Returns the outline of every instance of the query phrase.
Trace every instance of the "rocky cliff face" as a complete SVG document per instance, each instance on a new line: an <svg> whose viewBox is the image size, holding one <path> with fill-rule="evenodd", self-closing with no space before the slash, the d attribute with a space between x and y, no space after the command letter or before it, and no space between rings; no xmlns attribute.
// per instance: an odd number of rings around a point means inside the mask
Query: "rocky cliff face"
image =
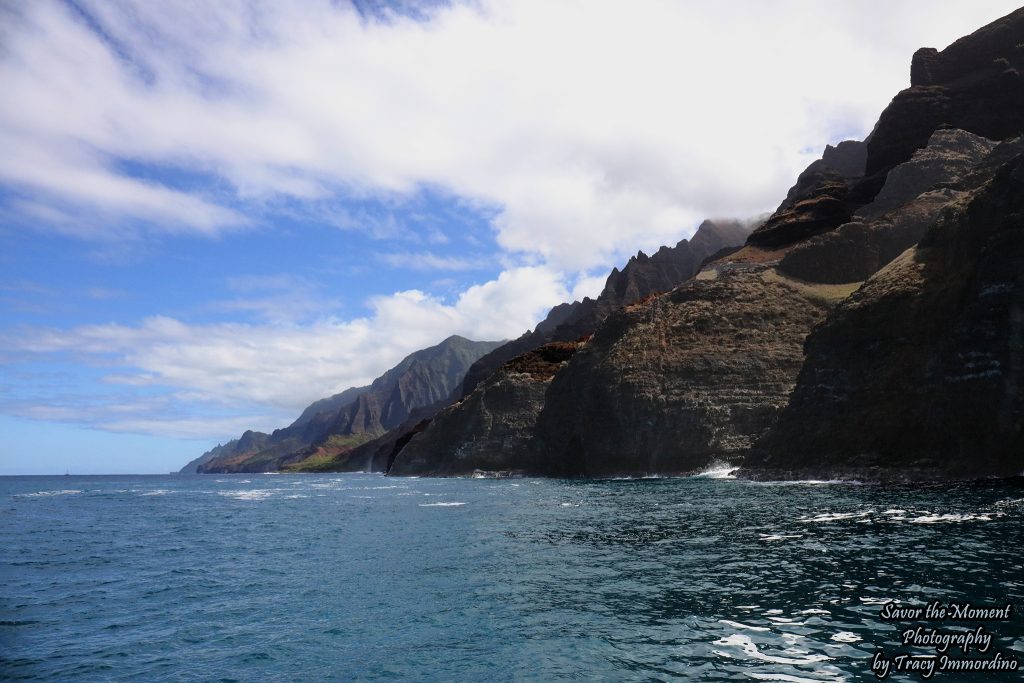
<svg viewBox="0 0 1024 683"><path fill-rule="evenodd" d="M802 172L775 213L751 234L748 240L749 244L770 248L782 247L814 235L831 230L849 220L858 204L850 192L863 177L867 156L866 143L855 141L844 141L835 147L827 146L821 158Z"/></svg>
<svg viewBox="0 0 1024 683"><path fill-rule="evenodd" d="M812 288L779 276L770 265L754 263L727 263L710 269L670 293L627 307L609 317L590 341L553 380L537 423L537 448L549 474L565 476L603 476L693 472L716 460L734 458L760 436L785 404L802 362L802 342L809 329L824 318L830 297L826 287Z"/></svg>
<svg viewBox="0 0 1024 683"><path fill-rule="evenodd" d="M1005 163L988 183L949 206L916 248L910 249L869 280L807 338L807 359L791 400L777 427L759 443L745 465L748 476L771 478L851 476L861 478L968 478L1017 475L1024 471L1024 183L1024 155Z"/></svg>
<svg viewBox="0 0 1024 683"><path fill-rule="evenodd" d="M793 246L782 259L779 266L780 271L794 277L814 282L838 283L862 281L920 240L942 208L962 194L958 189L962 180L991 153L997 143L963 131L942 129L934 132L927 147L917 151L910 160L890 170L882 189L872 202L859 208L852 216L850 221L831 231L816 235Z"/></svg>
<svg viewBox="0 0 1024 683"><path fill-rule="evenodd" d="M482 357L466 374L461 393L463 398L502 365L513 358L552 341L571 341L591 333L612 312L623 306L655 293L667 291L694 275L705 259L724 248L742 245L752 226L740 220L704 220L690 240L682 240L673 247L663 246L650 257L641 251L629 260L622 270L613 268L601 293L596 300L587 298L582 301L556 306L547 317L536 329Z"/></svg>
<svg viewBox="0 0 1024 683"><path fill-rule="evenodd" d="M467 475L476 472L500 472L541 473L548 469L534 458L532 440L536 419L544 403L545 392L553 377L569 360L583 342L554 342L530 351L506 363L461 401L441 411L418 433L414 434L397 454L389 470L394 475L421 474L438 476Z"/></svg>
<svg viewBox="0 0 1024 683"><path fill-rule="evenodd" d="M940 128L960 129L991 140L1003 140L1024 133L1024 80L1019 72L1024 66L1024 7L939 51L924 47L914 55L911 70L911 87L899 93L882 113L866 143L856 143L844 150L842 143L803 173L785 201L766 223L751 235L749 243L776 249L834 229L848 222L857 210L875 199L893 168L911 159L915 151L927 146L932 134Z"/></svg>
<svg viewBox="0 0 1024 683"><path fill-rule="evenodd" d="M242 449L238 446L225 449L197 464L196 471L202 473L275 471L284 467L294 469L320 469L334 458L406 421L416 409L443 401L459 386L469 366L484 354L499 346L504 342L477 342L453 335L436 346L412 353L372 383L369 387L353 389L313 404L289 427L277 430L260 441L257 448ZM326 410L310 413L316 408L325 406ZM338 406L342 399L351 397L349 401Z"/></svg>
<svg viewBox="0 0 1024 683"><path fill-rule="evenodd" d="M877 176L908 159L915 150L925 146L933 131L943 125L968 131L986 138L999 140L1018 135L1024 128L1024 83L1020 71L1024 65L1024 7L960 39L940 52L932 48L923 48L914 54L911 67L911 87L898 94L883 113L868 143L868 159L866 172L869 177Z"/></svg>
<svg viewBox="0 0 1024 683"><path fill-rule="evenodd" d="M248 430L238 439L231 440L225 444L217 446L191 461L180 470L180 474L190 474L203 473L205 466L212 461L224 462L241 461L256 454L267 446L270 435L260 432Z"/></svg>
<svg viewBox="0 0 1024 683"><path fill-rule="evenodd" d="M748 224L737 221L704 221L690 240L682 240L673 248L663 247L650 257L642 252L631 258L622 270L614 268L598 298L557 307L535 330L481 358L467 373L462 401L439 413L430 424L407 424L406 429L418 429L417 435L391 433L379 439L369 460L376 466L387 457L390 474L459 475L479 470L539 473L553 469L533 447L534 425L545 400L545 392L555 372L563 366L588 334L619 307L669 289L692 276L707 257L723 249L739 246L749 232Z"/></svg>

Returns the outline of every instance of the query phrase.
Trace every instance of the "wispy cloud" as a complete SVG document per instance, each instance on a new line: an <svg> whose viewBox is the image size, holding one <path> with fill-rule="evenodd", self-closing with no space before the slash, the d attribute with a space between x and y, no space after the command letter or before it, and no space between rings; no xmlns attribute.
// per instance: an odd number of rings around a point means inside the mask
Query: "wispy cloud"
<svg viewBox="0 0 1024 683"><path fill-rule="evenodd" d="M480 270L493 265L493 260L489 262L482 258L472 258L453 256L446 256L431 252L419 252L399 251L376 254L376 260L394 268L418 271L465 271Z"/></svg>
<svg viewBox="0 0 1024 683"><path fill-rule="evenodd" d="M102 301L106 300L117 299L127 296L126 290L104 287L90 287L84 292L90 299Z"/></svg>
<svg viewBox="0 0 1024 683"><path fill-rule="evenodd" d="M502 249L537 255L559 268L587 269L619 252L674 241L706 215L748 215L772 206L808 158L837 134L865 134L891 95L905 85L909 53L921 43L947 42L1014 7L1002 1L955 3L925 12L915 2L809 3L802 0L682 3L659 0L619 3L538 0L455 2L417 13L381 12L366 17L348 5L319 0L292 3L228 2L201 4L82 0L74 6L40 0L8 14L0 70L5 96L0 104L0 178L38 203L74 214L98 211L104 220L48 224L64 233L90 238L127 230L215 235L247 225L246 203L283 195L309 202L337 196L405 196L427 186L500 208L493 223ZM232 189L228 196L132 176L117 165L122 159L208 175ZM370 230L388 232L387 223L369 221Z"/></svg>
<svg viewBox="0 0 1024 683"><path fill-rule="evenodd" d="M323 291L320 286L302 277L286 273L274 275L229 276L226 283L228 289L240 295L232 298L213 301L205 307L213 311L249 313L265 323L291 325L329 316L341 307L341 302Z"/></svg>
<svg viewBox="0 0 1024 683"><path fill-rule="evenodd" d="M416 290L371 298L372 316L345 321L322 320L302 325L258 324L222 324L191 325L170 317L151 317L136 325L87 325L68 329L22 328L0 335L0 347L17 356L20 363L71 358L103 369L112 398L97 400L94 396L66 397L49 400L37 396L7 401L7 411L24 416L74 422L106 415L89 423L104 428L166 424L154 433L164 434L180 419L203 423L197 416L244 406L250 415L276 416L281 425L311 401L352 386L365 384L413 351L437 343L454 332L471 338L498 340L520 335L551 307L569 296L557 273L546 267L525 267L504 272L499 278L467 289L451 304ZM288 283L273 276L268 279L241 279L235 283L242 289ZM124 411L104 409L111 405L140 406L141 414L124 415ZM224 438L231 435L212 430L207 432L190 431L188 435Z"/></svg>

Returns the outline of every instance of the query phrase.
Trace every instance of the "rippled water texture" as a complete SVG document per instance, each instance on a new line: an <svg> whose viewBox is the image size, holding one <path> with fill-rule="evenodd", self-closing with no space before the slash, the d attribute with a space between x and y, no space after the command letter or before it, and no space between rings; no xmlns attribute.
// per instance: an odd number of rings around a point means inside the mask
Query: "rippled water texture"
<svg viewBox="0 0 1024 683"><path fill-rule="evenodd" d="M1015 483L908 488L829 484L766 485L712 477L666 480L602 481L389 479L374 475L0 478L0 679L85 680L668 680L871 680L867 662L877 648L896 651L897 628L878 619L880 604L892 599L919 604L931 599L1024 604L1022 556L1024 488ZM1024 659L1024 616L992 627L1000 649ZM900 673L890 680L919 680ZM1011 675L977 680L1017 680Z"/></svg>

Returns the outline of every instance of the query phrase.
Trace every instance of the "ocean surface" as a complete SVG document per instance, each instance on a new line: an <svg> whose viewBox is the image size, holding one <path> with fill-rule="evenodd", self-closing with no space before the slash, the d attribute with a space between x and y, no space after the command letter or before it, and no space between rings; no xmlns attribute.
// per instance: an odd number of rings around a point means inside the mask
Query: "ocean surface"
<svg viewBox="0 0 1024 683"><path fill-rule="evenodd" d="M318 681L379 680L472 681L642 680L833 681L876 680L869 669L874 652L934 654L928 647L900 647L901 623L887 623L878 616L885 602L919 606L929 601L1019 606L1010 621L979 622L995 639L987 656L1024 657L1024 485L1014 483L909 487L822 483L762 484L734 480L719 470L693 478L608 481L395 479L374 475L0 477L0 680L97 681ZM1019 674L937 673L934 680L1021 680ZM892 673L890 680L921 680L910 673ZM957 624L921 623L954 630Z"/></svg>

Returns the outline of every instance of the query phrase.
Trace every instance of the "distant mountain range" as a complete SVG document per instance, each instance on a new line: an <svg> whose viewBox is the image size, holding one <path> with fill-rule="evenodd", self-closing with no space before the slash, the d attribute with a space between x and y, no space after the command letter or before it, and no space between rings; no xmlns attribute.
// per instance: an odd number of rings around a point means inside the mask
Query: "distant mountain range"
<svg viewBox="0 0 1024 683"><path fill-rule="evenodd" d="M181 473L264 472L287 468L296 470L315 469L320 461L330 458L403 423L416 409L442 402L457 390L470 364L503 343L471 341L459 336L452 336L437 345L411 354L368 386L352 388L313 403L290 425L268 434L248 430L240 438L214 448L186 465Z"/></svg>

